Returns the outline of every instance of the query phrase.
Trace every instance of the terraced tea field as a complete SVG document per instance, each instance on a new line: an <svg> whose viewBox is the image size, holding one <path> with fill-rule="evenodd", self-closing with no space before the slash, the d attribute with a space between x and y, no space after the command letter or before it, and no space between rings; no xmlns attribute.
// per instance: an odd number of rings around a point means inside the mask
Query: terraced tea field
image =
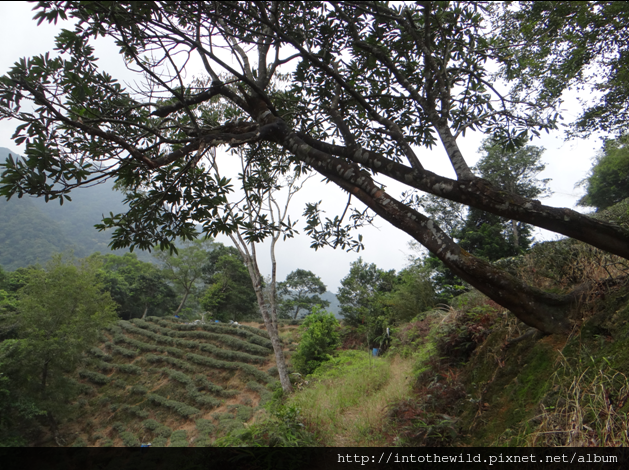
<svg viewBox="0 0 629 470"><path fill-rule="evenodd" d="M250 422L272 395L268 386L277 381L271 342L266 331L246 325L235 326L212 323L194 325L150 316L144 320L121 321L103 333L103 344L91 350L84 366L77 373L74 379L80 382L81 396L78 401L79 417L73 425L72 441L67 445L84 446L137 446L141 443L151 442L153 446L207 446L215 439Z"/></svg>

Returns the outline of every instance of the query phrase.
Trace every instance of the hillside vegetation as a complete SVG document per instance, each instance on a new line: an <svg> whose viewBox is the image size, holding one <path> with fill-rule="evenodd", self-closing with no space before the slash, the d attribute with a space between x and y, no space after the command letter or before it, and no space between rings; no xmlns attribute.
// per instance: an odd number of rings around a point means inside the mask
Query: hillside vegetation
<svg viewBox="0 0 629 470"><path fill-rule="evenodd" d="M152 317L145 320L120 321L103 332L103 343L89 351L83 367L76 372L74 378L80 385L81 395L76 403L75 416L63 429L62 438L68 446L137 446L142 442L151 442L153 446L208 446L216 437L244 427L271 396L269 388L275 381L272 375L272 348L266 332L257 328L241 325L237 327L214 323L195 325Z"/></svg>

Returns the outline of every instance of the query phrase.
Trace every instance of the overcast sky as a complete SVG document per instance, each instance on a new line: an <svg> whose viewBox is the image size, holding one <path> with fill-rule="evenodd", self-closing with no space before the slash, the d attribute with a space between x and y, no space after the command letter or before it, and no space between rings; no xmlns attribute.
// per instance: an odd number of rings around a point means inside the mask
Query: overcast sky
<svg viewBox="0 0 629 470"><path fill-rule="evenodd" d="M346 276L351 262L357 260L359 256L383 269L402 269L407 263L408 256L412 253L408 246L411 237L382 220L376 220L376 226L362 229L365 250L358 254L329 249L315 251L309 248L310 240L305 234L278 244L276 250L278 265L278 279L283 280L287 274L298 268L307 269L320 276L330 291L336 292L342 278ZM564 141L562 131L556 131L530 143L547 149L542 158L547 166L539 178L552 178L550 185L555 194L543 202L552 206L571 208L584 211L574 205L584 191L574 188L576 183L584 178L591 167L593 157L601 146L601 141L595 137L585 140ZM61 27L44 23L38 27L33 19L32 4L24 2L1 2L0 7L0 42L3 46L0 52L0 75L4 75L19 58L42 54L54 48L54 37ZM291 220L300 219L306 202L316 202L323 200L328 217L341 214L348 196L332 184L326 185L320 182L321 178L316 177L311 179L291 203ZM114 77L127 84L132 80L132 74L125 70L117 48L110 40L100 38L96 45L96 56L100 58L99 65ZM419 149L417 153L422 163L428 170L450 177L455 177L444 151L439 148L432 151ZM470 166L476 163L482 135L472 133L457 141ZM16 124L9 121L0 121L0 147L6 147L20 153L24 150L17 147L10 139ZM579 113L579 104L574 94L566 94L562 114L566 122L571 122ZM259 263L263 274L270 274L270 261L267 250L259 249ZM535 233L536 240L553 239L559 235L537 229ZM399 197L402 186L388 185L387 190L392 196ZM229 238L218 238L229 245Z"/></svg>

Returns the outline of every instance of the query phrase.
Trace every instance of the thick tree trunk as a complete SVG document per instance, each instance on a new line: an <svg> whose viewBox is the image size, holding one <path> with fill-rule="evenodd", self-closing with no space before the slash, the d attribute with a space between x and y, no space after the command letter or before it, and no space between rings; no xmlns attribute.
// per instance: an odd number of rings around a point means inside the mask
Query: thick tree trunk
<svg viewBox="0 0 629 470"><path fill-rule="evenodd" d="M332 172L345 179L345 174L356 174L361 170L346 161L331 156L337 155L398 181L407 186L441 197L492 213L509 219L527 223L579 240L629 260L629 231L617 225L592 218L570 209L547 206L536 200L530 200L516 194L501 190L482 178L474 178L470 180L455 180L435 174L427 170L418 171L402 164L391 160L378 153L362 149L354 150L344 147L320 142L302 133L285 136L284 145L305 162Z"/></svg>
<svg viewBox="0 0 629 470"><path fill-rule="evenodd" d="M296 137L292 137L284 144L302 160L335 183L359 199L384 219L409 234L443 261L453 272L492 299L509 310L525 323L547 333L555 333L566 334L571 330L571 324L566 315L573 303L573 296L550 294L528 285L517 278L472 255L461 248L430 219L391 197L373 182L370 174L351 164L329 156L312 148Z"/></svg>

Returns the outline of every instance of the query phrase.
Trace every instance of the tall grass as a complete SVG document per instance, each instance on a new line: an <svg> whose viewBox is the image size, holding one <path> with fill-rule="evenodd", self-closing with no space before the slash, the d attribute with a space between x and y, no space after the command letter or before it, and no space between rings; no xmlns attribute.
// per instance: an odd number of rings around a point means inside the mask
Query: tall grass
<svg viewBox="0 0 629 470"><path fill-rule="evenodd" d="M629 398L629 380L624 374L609 367L601 367L591 358L591 365L581 361L570 361L560 353L559 366L553 377L553 388L557 390L557 398L550 407L543 403L539 406L541 413L531 421L539 424L536 430L527 436L526 445L561 446L579 447L588 446L627 446L629 442L629 434L627 428L627 413L624 406Z"/></svg>
<svg viewBox="0 0 629 470"><path fill-rule="evenodd" d="M370 358L366 352L356 351L344 351L341 355L317 370L313 376L309 376L309 386L291 396L290 403L299 407L305 421L323 445L330 446L387 446L386 427L387 423L386 412L389 404L407 397L410 393L409 380L413 363L411 359L404 359L397 356L390 358Z"/></svg>

